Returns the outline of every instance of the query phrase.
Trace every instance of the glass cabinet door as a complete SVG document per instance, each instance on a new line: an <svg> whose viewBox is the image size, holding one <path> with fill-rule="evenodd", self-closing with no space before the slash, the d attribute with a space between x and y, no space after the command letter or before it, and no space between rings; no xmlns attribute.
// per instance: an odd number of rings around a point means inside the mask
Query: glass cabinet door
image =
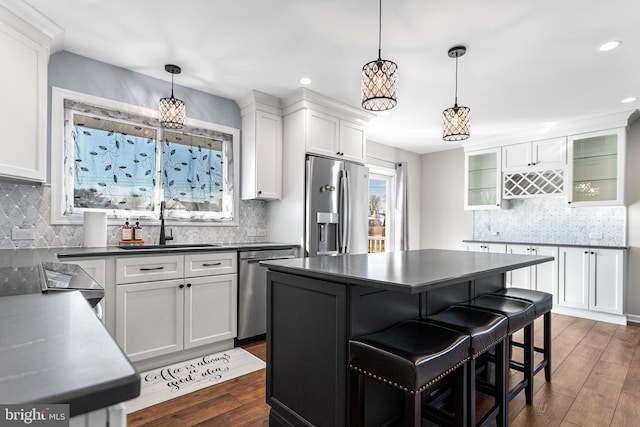
<svg viewBox="0 0 640 427"><path fill-rule="evenodd" d="M498 166L500 165L500 149L494 149L485 151L466 153L465 158L466 171L465 188L465 209L494 209L500 207L500 171Z"/></svg>
<svg viewBox="0 0 640 427"><path fill-rule="evenodd" d="M572 181L569 189L568 200L571 205L623 205L624 155L624 129L616 129L607 131L576 135L569 138L570 166L569 176Z"/></svg>

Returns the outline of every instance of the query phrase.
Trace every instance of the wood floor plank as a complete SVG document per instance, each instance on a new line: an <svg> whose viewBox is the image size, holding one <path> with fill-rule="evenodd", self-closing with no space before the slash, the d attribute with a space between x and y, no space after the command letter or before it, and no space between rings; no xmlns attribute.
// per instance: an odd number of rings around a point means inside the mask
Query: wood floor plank
<svg viewBox="0 0 640 427"><path fill-rule="evenodd" d="M567 413L573 402L572 398L553 392L553 388L549 383L545 383L534 396L534 404L531 406L525 406L521 412L512 420L509 425L516 427L522 426L547 427L559 426Z"/></svg>
<svg viewBox="0 0 640 427"><path fill-rule="evenodd" d="M584 385L581 389L565 418L566 420L577 424L599 426L608 425L613 417L628 369L626 366L619 365L602 361L599 361L594 367Z"/></svg>
<svg viewBox="0 0 640 427"><path fill-rule="evenodd" d="M620 395L613 419L610 425L612 426L619 427L625 426L632 427L638 426L640 422L640 405L638 405L638 397L626 392L622 392Z"/></svg>
<svg viewBox="0 0 640 427"><path fill-rule="evenodd" d="M552 314L552 336L553 380L551 384L545 383L543 371L534 378L534 406L525 405L523 392L510 403L510 426L548 426L569 427L599 425L618 427L639 425L640 412L640 325L619 326L562 315ZM268 427L269 406L265 402L266 388L265 383L266 369L251 373L130 414L128 420L130 427ZM261 359L266 360L266 344L262 341L242 347ZM539 344L543 336L540 322L536 320L534 338ZM479 398L479 407L490 405L489 399ZM513 382L521 377L522 373L512 372Z"/></svg>

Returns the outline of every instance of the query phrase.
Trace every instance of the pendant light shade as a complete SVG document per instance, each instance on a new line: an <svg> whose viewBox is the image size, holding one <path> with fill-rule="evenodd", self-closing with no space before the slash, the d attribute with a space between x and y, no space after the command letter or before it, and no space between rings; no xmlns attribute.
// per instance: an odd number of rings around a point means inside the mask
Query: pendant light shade
<svg viewBox="0 0 640 427"><path fill-rule="evenodd" d="M458 106L457 101L457 85L458 63L458 58L462 56L466 53L466 48L461 46L452 47L448 52L448 56L456 59L456 68L455 95L454 106L443 111L443 140L448 141L460 141L469 138L470 134L470 108L463 106Z"/></svg>
<svg viewBox="0 0 640 427"><path fill-rule="evenodd" d="M384 111L394 108L397 104L398 67L395 62L387 60L381 59L381 4L382 0L380 0L379 19L379 40L378 59L370 62L364 65L362 71L362 82L361 87L362 103L362 107L367 110L374 111Z"/></svg>
<svg viewBox="0 0 640 427"><path fill-rule="evenodd" d="M183 129L186 118L186 107L183 101L174 97L173 90L173 75L181 73L181 68L175 65L167 64L164 69L172 75L171 92L171 96L168 98L161 98L159 104L160 123L162 127L172 129Z"/></svg>

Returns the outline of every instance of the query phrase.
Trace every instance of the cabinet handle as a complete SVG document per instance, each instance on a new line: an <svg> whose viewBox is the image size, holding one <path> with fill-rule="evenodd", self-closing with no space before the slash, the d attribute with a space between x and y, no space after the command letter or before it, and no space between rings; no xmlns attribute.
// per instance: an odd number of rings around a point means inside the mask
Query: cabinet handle
<svg viewBox="0 0 640 427"><path fill-rule="evenodd" d="M160 267L148 268L140 268L140 271L152 271L163 270L164 268L164 266L158 266Z"/></svg>
<svg viewBox="0 0 640 427"><path fill-rule="evenodd" d="M532 166L532 164L530 163L528 163L527 166Z"/></svg>
<svg viewBox="0 0 640 427"><path fill-rule="evenodd" d="M184 284L180 284L179 287L180 289L184 288Z"/></svg>
<svg viewBox="0 0 640 427"><path fill-rule="evenodd" d="M584 254L588 254L589 252L588 251L584 251Z"/></svg>
<svg viewBox="0 0 640 427"><path fill-rule="evenodd" d="M262 193L262 191L260 190L256 193L259 195L263 194Z"/></svg>
<svg viewBox="0 0 640 427"><path fill-rule="evenodd" d="M188 283L187 286L189 288L192 286L191 283Z"/></svg>
<svg viewBox="0 0 640 427"><path fill-rule="evenodd" d="M589 253L592 254L592 255L596 253L592 251Z"/></svg>
<svg viewBox="0 0 640 427"><path fill-rule="evenodd" d="M202 265L203 267L207 267L218 266L222 264L221 262L218 262L214 263L203 263Z"/></svg>

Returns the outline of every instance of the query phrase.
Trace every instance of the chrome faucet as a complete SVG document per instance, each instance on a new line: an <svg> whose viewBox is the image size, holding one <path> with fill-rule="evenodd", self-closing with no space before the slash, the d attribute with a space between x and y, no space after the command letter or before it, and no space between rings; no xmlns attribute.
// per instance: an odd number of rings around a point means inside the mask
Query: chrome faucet
<svg viewBox="0 0 640 427"><path fill-rule="evenodd" d="M167 240L173 240L172 234L170 229L170 236L166 236L165 229L164 210L165 212L165 201L161 201L160 206L160 237L159 244L161 245L165 245Z"/></svg>

